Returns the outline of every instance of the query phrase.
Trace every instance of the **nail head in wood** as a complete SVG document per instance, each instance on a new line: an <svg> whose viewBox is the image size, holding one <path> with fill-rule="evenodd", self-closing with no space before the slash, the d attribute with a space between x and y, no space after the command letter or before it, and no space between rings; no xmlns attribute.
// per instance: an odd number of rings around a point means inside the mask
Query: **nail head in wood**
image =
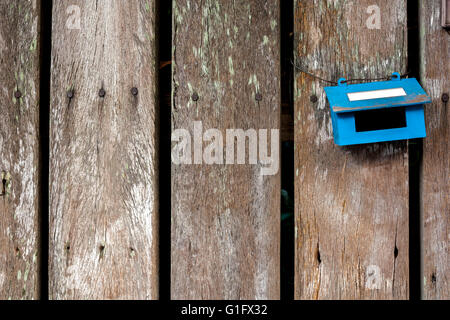
<svg viewBox="0 0 450 320"><path fill-rule="evenodd" d="M104 96L105 98L106 93L104 89L103 88L99 90L99 96L103 98Z"/></svg>
<svg viewBox="0 0 450 320"><path fill-rule="evenodd" d="M449 100L449 94L447 93L443 93L441 98L444 103L447 103Z"/></svg>
<svg viewBox="0 0 450 320"><path fill-rule="evenodd" d="M262 99L262 94L258 92L258 93L255 94L255 100L257 101L261 101Z"/></svg>
<svg viewBox="0 0 450 320"><path fill-rule="evenodd" d="M70 90L68 90L67 93L67 97L70 99L72 99L74 95L74 90L72 89Z"/></svg>
<svg viewBox="0 0 450 320"><path fill-rule="evenodd" d="M20 90L17 90L14 94L15 98L17 99L21 98L22 94Z"/></svg>
<svg viewBox="0 0 450 320"><path fill-rule="evenodd" d="M316 95L312 95L310 96L310 100L312 103L316 103L318 101L318 97Z"/></svg>
<svg viewBox="0 0 450 320"><path fill-rule="evenodd" d="M191 97L193 101L198 101L199 97L197 92L194 92Z"/></svg>
<svg viewBox="0 0 450 320"><path fill-rule="evenodd" d="M138 89L135 87L134 86L131 90L131 92L133 96L137 96L138 94Z"/></svg>

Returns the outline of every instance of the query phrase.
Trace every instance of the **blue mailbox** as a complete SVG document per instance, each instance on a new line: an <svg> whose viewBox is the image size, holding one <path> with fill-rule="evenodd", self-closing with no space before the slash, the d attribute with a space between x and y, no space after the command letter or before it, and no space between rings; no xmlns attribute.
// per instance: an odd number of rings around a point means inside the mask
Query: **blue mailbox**
<svg viewBox="0 0 450 320"><path fill-rule="evenodd" d="M432 101L415 78L401 79L400 73L393 73L391 81L386 81L348 85L344 78L339 79L337 86L325 87L325 92L330 104L333 132L335 143L339 145L351 145L426 137L424 114L424 104Z"/></svg>

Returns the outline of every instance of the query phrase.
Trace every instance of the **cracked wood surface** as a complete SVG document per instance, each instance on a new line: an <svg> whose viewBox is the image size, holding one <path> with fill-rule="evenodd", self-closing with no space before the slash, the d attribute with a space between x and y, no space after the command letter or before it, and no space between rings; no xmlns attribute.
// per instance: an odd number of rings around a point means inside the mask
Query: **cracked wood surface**
<svg viewBox="0 0 450 320"><path fill-rule="evenodd" d="M0 0L0 169L0 299L39 299L39 203L38 199L39 153L39 44L40 5L39 1L12 1ZM21 93L20 97L14 95L17 91Z"/></svg>
<svg viewBox="0 0 450 320"><path fill-rule="evenodd" d="M422 299L450 299L450 279L449 242L450 186L449 182L450 172L449 142L450 138L449 133L450 114L448 110L450 102L446 106L441 99L443 93L450 94L450 35L440 25L440 1L425 0L420 2L421 79L422 85L433 100L432 104L426 105L426 114L427 136L423 141L423 155L421 175L422 247Z"/></svg>
<svg viewBox="0 0 450 320"><path fill-rule="evenodd" d="M296 244L295 295L296 299L405 299L409 297L408 247L408 158L406 141L358 146L340 147L334 144L329 106L323 88L326 84L296 70L294 95L295 103L295 213L296 221L295 238ZM386 76L396 72L405 73L407 40L406 1L371 0L357 1L299 1L295 2L294 21L294 52L297 64L310 72L335 81L340 77L353 78L369 78ZM379 5L381 17L381 29L367 29L366 20L372 15L365 11L372 5ZM311 102L310 95L316 95L319 99L316 103Z"/></svg>
<svg viewBox="0 0 450 320"><path fill-rule="evenodd" d="M176 165L172 164L172 208L171 295L173 299L279 299L280 227L280 175L260 176L261 165ZM202 120L204 129L215 128L220 130L225 138L225 128L280 129L280 100L279 3L275 1L251 1L175 0L173 9L173 71L172 130L183 127L193 133L193 121ZM191 98L195 90L198 94L199 100L195 103ZM262 94L262 101L256 101L254 97L258 91Z"/></svg>
<svg viewBox="0 0 450 320"><path fill-rule="evenodd" d="M157 172L157 120L156 18L155 1L138 0L126 1L86 1L62 0L53 2L50 127L50 214L49 289L50 299L158 299L158 215ZM72 100L68 98L67 91L74 89ZM131 94L132 86L138 89L138 95ZM105 90L105 97L98 96L100 88Z"/></svg>

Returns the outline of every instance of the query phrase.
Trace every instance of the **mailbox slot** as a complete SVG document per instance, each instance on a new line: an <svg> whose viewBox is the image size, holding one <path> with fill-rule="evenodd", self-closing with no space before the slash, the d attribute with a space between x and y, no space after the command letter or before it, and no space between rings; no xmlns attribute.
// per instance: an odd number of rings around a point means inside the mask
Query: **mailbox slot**
<svg viewBox="0 0 450 320"><path fill-rule="evenodd" d="M359 111L355 112L355 126L356 132L362 132L380 130L399 128L403 128L406 127L406 114L404 106L399 108L379 109L363 111Z"/></svg>

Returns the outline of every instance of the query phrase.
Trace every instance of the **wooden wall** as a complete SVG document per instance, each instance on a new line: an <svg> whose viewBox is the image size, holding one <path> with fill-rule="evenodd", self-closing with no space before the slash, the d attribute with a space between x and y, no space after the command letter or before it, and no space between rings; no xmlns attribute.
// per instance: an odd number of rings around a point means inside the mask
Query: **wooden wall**
<svg viewBox="0 0 450 320"><path fill-rule="evenodd" d="M156 0L105 1L53 0L51 30L43 30L42 7L48 4L37 0L0 1L0 299L158 299L161 286L167 286L172 299L280 299L280 175L282 167L272 175L261 175L264 164L214 165L206 164L201 154L188 165L171 164L171 172L159 172L160 144L171 142L159 139L160 109L158 38L171 36L159 24L161 11ZM408 13L406 0L293 0L293 34L283 36L280 2L271 0L172 0L171 131L184 128L194 135L194 124L201 120L202 132L214 128L225 138L227 129L269 129L267 140L276 139L270 151L282 140L295 139L294 183L295 193L295 299L409 299L412 281L420 280L422 299L449 299L448 241L449 207L448 106L450 59L449 33L440 27L440 1L418 1L419 19L418 45L421 83L434 102L426 107L427 137L423 141L423 156L420 171L421 248L412 248L421 254L420 275L410 274L410 187L408 145L404 141L338 148L333 141L329 107L322 87L330 84L308 75L304 70L325 79L386 77L393 72L406 73L412 54L408 50ZM282 82L280 41L293 38L294 76ZM170 243L160 244L160 215L171 215ZM294 104L282 107L280 83L293 83ZM51 66L43 63L43 31L51 40ZM160 176L171 181L171 195L159 195ZM160 262L160 246L170 251L170 265ZM160 269L170 269L170 282L160 283ZM160 212L160 201L164 201L171 212ZM50 74L50 84L44 82L43 74ZM246 156L255 145L246 144ZM281 129L275 137L270 129ZM201 144L203 152L211 141ZM42 91L51 98L42 100Z"/></svg>

